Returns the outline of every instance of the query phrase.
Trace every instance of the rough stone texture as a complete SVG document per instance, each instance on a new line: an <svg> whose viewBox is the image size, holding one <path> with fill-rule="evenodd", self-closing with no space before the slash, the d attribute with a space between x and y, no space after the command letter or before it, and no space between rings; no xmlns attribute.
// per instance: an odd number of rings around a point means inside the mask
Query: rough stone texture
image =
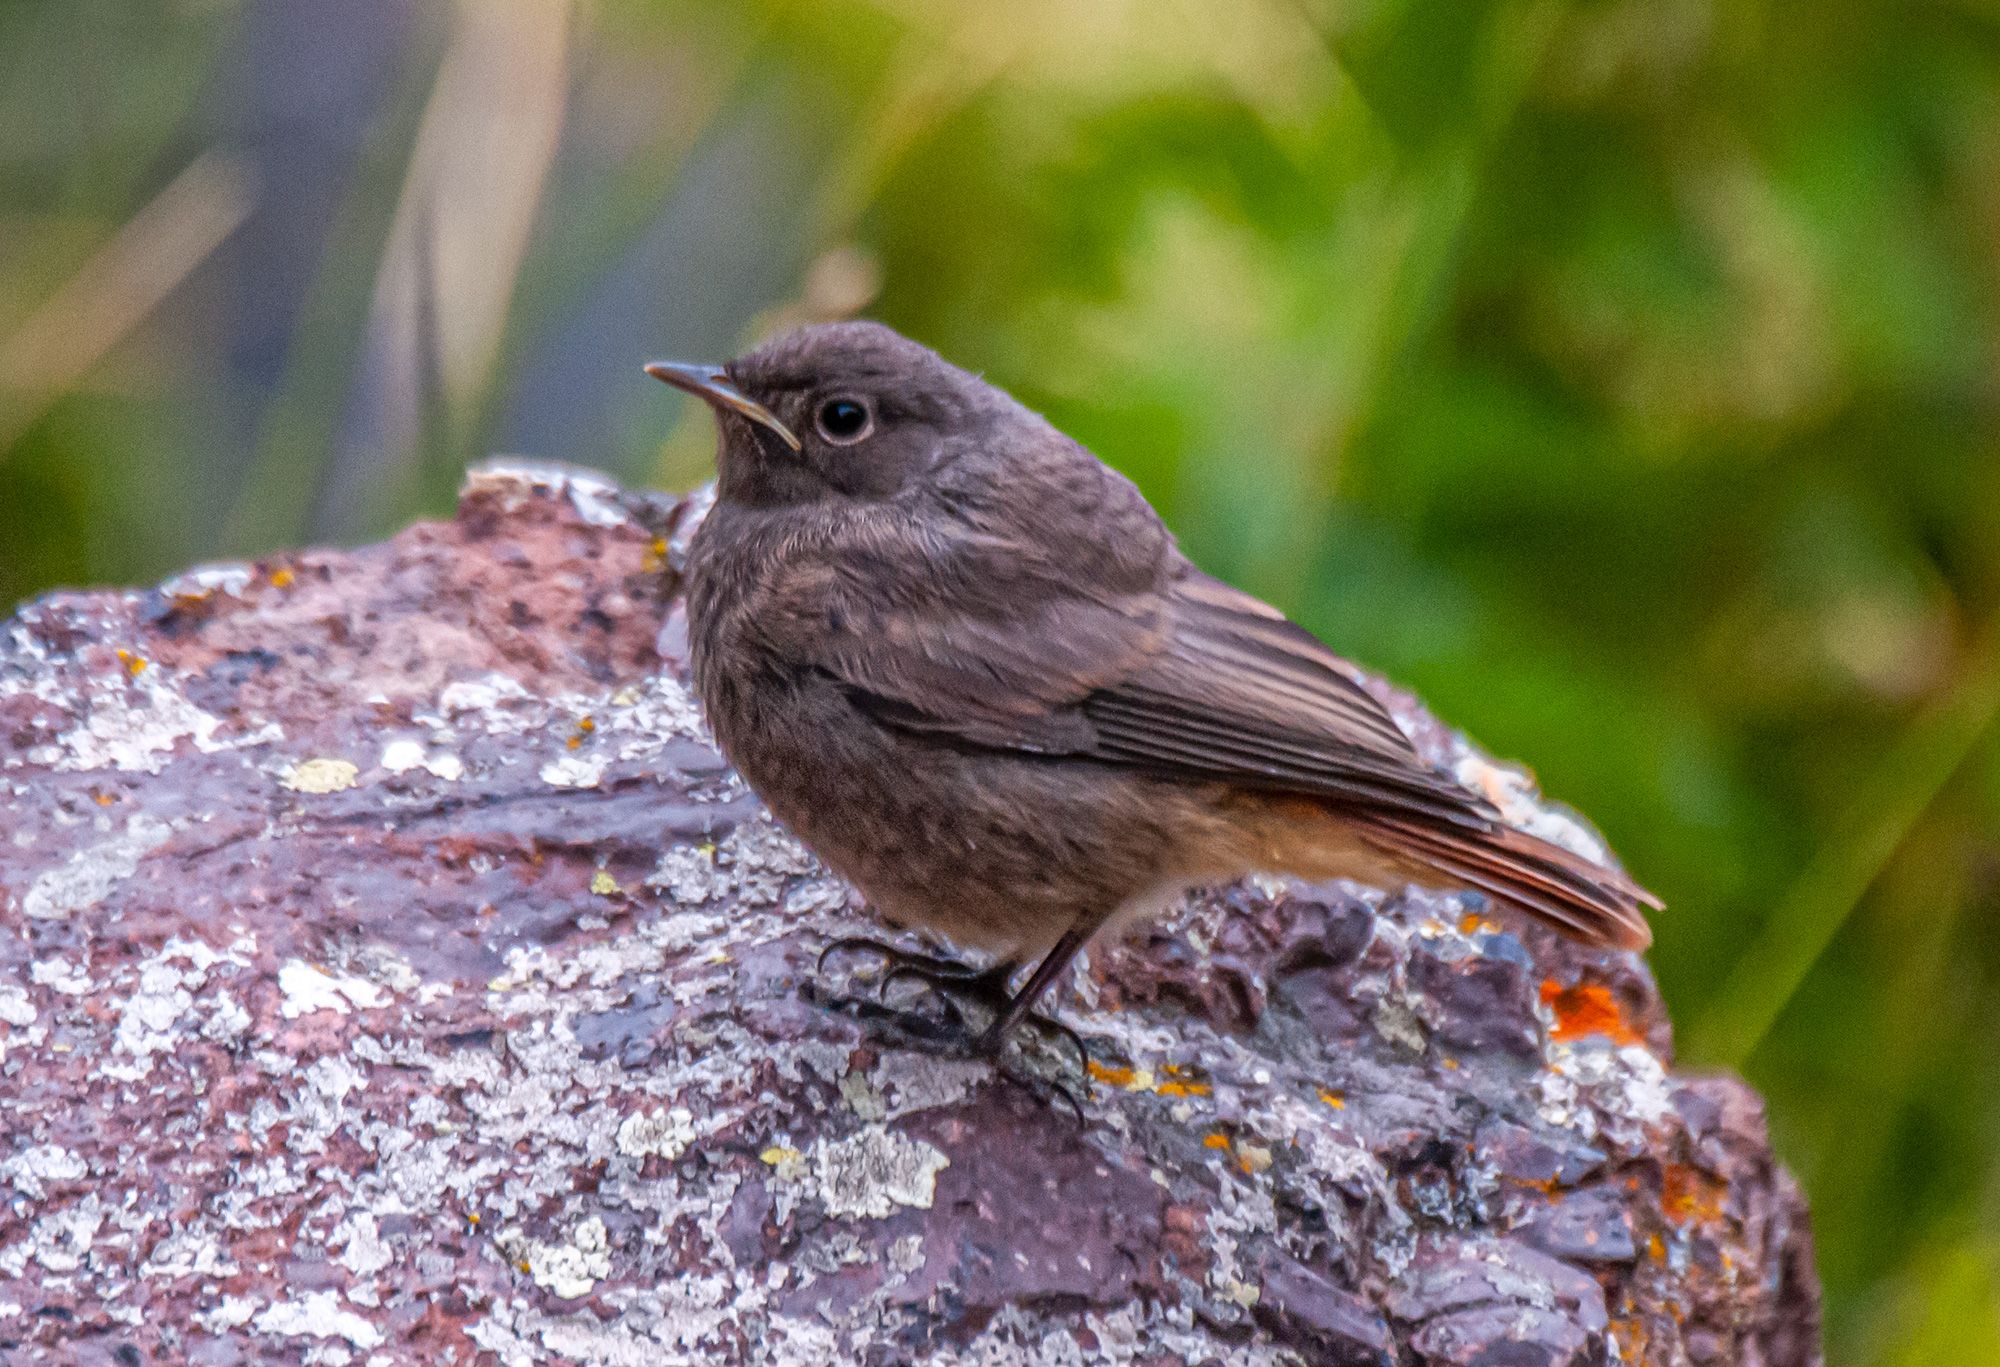
<svg viewBox="0 0 2000 1367"><path fill-rule="evenodd" d="M1770 1155L1758 1099L1736 1080L1671 1073L1668 1025L1645 965L1495 923L1467 898L1343 887L1236 886L1093 956L1055 1003L1092 1047L1088 1081L1058 1045L1030 1049L1002 1076L985 1064L911 1051L808 991L826 938L874 929L851 895L776 827L714 752L677 673L673 549L694 511L621 493L589 476L494 466L472 478L457 517L354 552L316 551L187 574L150 592L53 595L0 630L0 1361L1428 1364L1815 1363L1818 1295L1801 1197ZM1588 829L1386 688L1418 743L1554 838L1594 846Z"/></svg>

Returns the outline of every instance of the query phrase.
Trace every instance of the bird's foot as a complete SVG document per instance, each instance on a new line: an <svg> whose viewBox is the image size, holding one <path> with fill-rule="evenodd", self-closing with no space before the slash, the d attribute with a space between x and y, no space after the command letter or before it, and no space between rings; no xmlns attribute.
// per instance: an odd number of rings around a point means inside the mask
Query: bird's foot
<svg viewBox="0 0 2000 1367"><path fill-rule="evenodd" d="M993 977L998 976L1000 999L1003 1003L1007 965L981 970L947 958L920 954L866 937L851 937L830 942L819 955L818 970L823 974L829 961L846 955L876 959L872 995L850 993L835 995L816 990L812 995L822 1003L859 1018L883 1024L916 1041L971 1053L980 1037L961 1009L961 1001L988 1007ZM915 983L929 989L896 1005L887 1000L891 987L902 982Z"/></svg>
<svg viewBox="0 0 2000 1367"><path fill-rule="evenodd" d="M867 937L851 937L832 942L822 952L818 962L822 970L828 960L844 954L869 955L881 960L884 966L876 985L876 1000L886 1008L891 993L901 986L914 984L924 991L908 1001L910 1008L925 997L938 1001L937 1013L919 1019L948 1022L950 1028L966 1028L966 1052L997 1057L1008 1042L1000 1028L1013 1001L1011 983L1018 965L1006 959L978 969L953 959L916 953ZM1079 1069L1087 1071L1090 1053L1079 1033L1047 1015L1032 1012L1020 1018L1019 1024L1043 1036L1064 1041L1076 1052ZM987 1018L984 1028L974 1034L967 1025L966 1006L974 1007Z"/></svg>
<svg viewBox="0 0 2000 1367"><path fill-rule="evenodd" d="M833 995L816 990L810 995L824 1006L879 1025L918 1047L988 1059L1005 1075L1013 1077L1005 1062L1009 1039L1025 1044L1021 1030L1002 1032L1013 999L1010 988L1016 965L1006 960L981 969L951 959L914 953L873 939L855 937L832 942L820 953L819 965L841 955L867 955L882 962L872 998L855 994ZM1058 1041L1073 1050L1087 1091L1089 1050L1079 1033L1041 1012L1021 1016L1016 1024L1041 1041ZM1050 1083L1081 1119L1081 1107L1075 1095L1060 1082Z"/></svg>

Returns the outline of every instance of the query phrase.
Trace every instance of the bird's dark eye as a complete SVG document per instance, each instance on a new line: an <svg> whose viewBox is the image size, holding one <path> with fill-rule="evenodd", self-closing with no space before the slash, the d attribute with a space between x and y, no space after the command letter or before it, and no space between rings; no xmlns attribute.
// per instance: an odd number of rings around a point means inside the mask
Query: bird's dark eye
<svg viewBox="0 0 2000 1367"><path fill-rule="evenodd" d="M820 435L830 442L842 445L852 444L863 439L872 431L873 419L869 406L861 399L842 396L829 399L821 404L816 415L816 424Z"/></svg>

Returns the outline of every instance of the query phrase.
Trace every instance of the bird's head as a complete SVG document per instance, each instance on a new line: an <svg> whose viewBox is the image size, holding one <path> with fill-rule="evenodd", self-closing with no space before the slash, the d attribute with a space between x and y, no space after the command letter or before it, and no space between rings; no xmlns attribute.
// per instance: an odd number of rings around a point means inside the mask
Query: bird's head
<svg viewBox="0 0 2000 1367"><path fill-rule="evenodd" d="M957 442L991 433L995 424L1036 420L1001 391L884 325L866 321L807 326L782 335L724 366L655 361L645 371L708 402L719 421L719 496L729 502L767 506L845 499L890 498L943 461Z"/></svg>

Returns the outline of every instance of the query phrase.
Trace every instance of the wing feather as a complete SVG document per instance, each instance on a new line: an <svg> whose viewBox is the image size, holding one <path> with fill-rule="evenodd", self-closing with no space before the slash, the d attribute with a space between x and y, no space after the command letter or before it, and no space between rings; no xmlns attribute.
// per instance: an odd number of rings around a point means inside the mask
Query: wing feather
<svg viewBox="0 0 2000 1367"><path fill-rule="evenodd" d="M1620 874L1509 827L1489 804L1444 773L1426 767L1387 709L1325 645L1263 603L1179 562L1168 564L1162 588L1089 596L1049 574L1027 585L987 586L977 605L869 604L844 633L834 633L818 668L841 682L858 705L887 725L959 746L1084 758L1181 779L1324 799L1354 819L1362 838L1386 853L1487 893L1583 940L1640 948L1651 940L1642 909L1659 902Z"/></svg>

